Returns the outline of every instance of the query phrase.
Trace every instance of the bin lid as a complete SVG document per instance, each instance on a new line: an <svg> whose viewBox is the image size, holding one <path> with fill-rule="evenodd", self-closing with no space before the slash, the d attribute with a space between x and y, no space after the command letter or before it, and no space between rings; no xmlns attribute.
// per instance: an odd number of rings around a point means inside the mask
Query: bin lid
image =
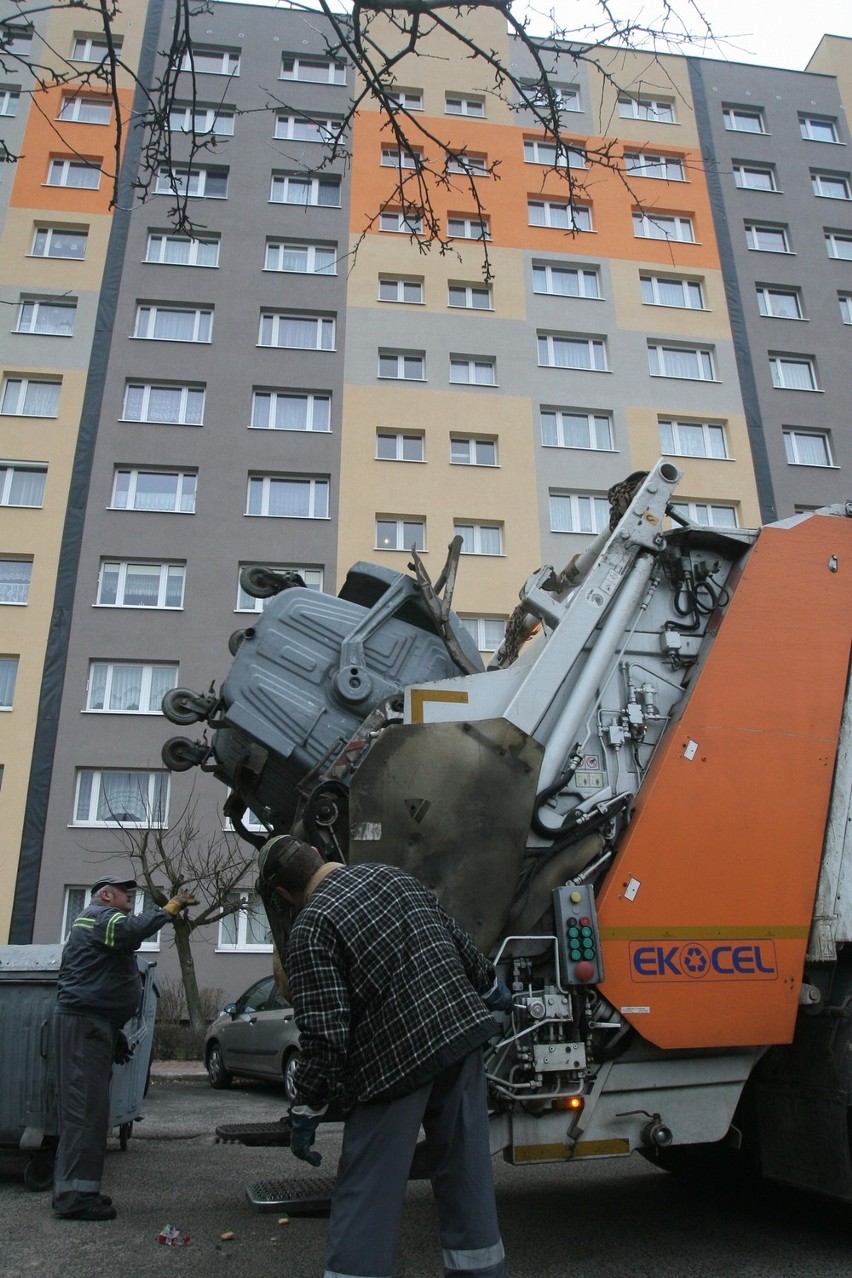
<svg viewBox="0 0 852 1278"><path fill-rule="evenodd" d="M58 973L63 948L61 944L35 944L31 945L0 945L0 980L5 973L21 972L34 972Z"/></svg>

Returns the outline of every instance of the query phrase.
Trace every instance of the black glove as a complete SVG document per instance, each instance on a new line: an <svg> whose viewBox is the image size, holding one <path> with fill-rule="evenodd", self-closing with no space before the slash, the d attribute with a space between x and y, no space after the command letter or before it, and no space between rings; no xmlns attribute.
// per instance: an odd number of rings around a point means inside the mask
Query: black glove
<svg viewBox="0 0 852 1278"><path fill-rule="evenodd" d="M120 1065L127 1064L132 1058L135 1048L130 1043L123 1031L119 1030L115 1043L113 1060L115 1064Z"/></svg>
<svg viewBox="0 0 852 1278"><path fill-rule="evenodd" d="M294 1114L291 1110L290 1117L291 1129L290 1146L292 1153L299 1159L307 1162L313 1166L319 1166L322 1160L322 1155L311 1148L314 1142L316 1132L321 1115Z"/></svg>
<svg viewBox="0 0 852 1278"><path fill-rule="evenodd" d="M506 984L501 980L497 979L494 985L488 993L482 996L484 1004L491 1011L510 1011L513 1005L513 996Z"/></svg>

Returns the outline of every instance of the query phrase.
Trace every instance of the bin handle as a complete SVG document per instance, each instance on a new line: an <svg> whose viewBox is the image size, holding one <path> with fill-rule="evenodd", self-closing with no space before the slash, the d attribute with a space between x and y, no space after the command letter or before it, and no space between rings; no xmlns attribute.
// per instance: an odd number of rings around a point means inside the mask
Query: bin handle
<svg viewBox="0 0 852 1278"><path fill-rule="evenodd" d="M48 1020L47 1018L41 1022L40 1031L39 1051L42 1058L46 1059L48 1054Z"/></svg>

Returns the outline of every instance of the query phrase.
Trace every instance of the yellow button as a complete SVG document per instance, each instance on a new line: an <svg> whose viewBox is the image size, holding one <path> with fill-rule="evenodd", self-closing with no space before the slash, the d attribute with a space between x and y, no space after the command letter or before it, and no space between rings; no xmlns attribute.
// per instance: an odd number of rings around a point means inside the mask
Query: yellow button
<svg viewBox="0 0 852 1278"><path fill-rule="evenodd" d="M574 890L570 895L570 899L572 903L579 903L582 899L582 894L578 891Z"/></svg>

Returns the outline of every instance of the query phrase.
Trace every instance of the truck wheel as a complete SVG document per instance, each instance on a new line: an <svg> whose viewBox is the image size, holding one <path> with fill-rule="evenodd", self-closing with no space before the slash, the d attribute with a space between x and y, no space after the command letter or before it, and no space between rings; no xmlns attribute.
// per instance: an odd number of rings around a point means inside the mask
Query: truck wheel
<svg viewBox="0 0 852 1278"><path fill-rule="evenodd" d="M50 1188L53 1182L54 1169L52 1161L45 1157L37 1157L30 1160L25 1167L23 1174L24 1183L27 1189L34 1192L43 1192Z"/></svg>
<svg viewBox="0 0 852 1278"><path fill-rule="evenodd" d="M688 1145L674 1145L663 1148L639 1149L640 1153L652 1164L667 1172L687 1179L704 1180L732 1183L739 1183L759 1178L758 1170L746 1153L723 1142Z"/></svg>
<svg viewBox="0 0 852 1278"><path fill-rule="evenodd" d="M119 1130L119 1142L121 1151L127 1151L129 1140L132 1134L133 1122L131 1121L120 1125Z"/></svg>

